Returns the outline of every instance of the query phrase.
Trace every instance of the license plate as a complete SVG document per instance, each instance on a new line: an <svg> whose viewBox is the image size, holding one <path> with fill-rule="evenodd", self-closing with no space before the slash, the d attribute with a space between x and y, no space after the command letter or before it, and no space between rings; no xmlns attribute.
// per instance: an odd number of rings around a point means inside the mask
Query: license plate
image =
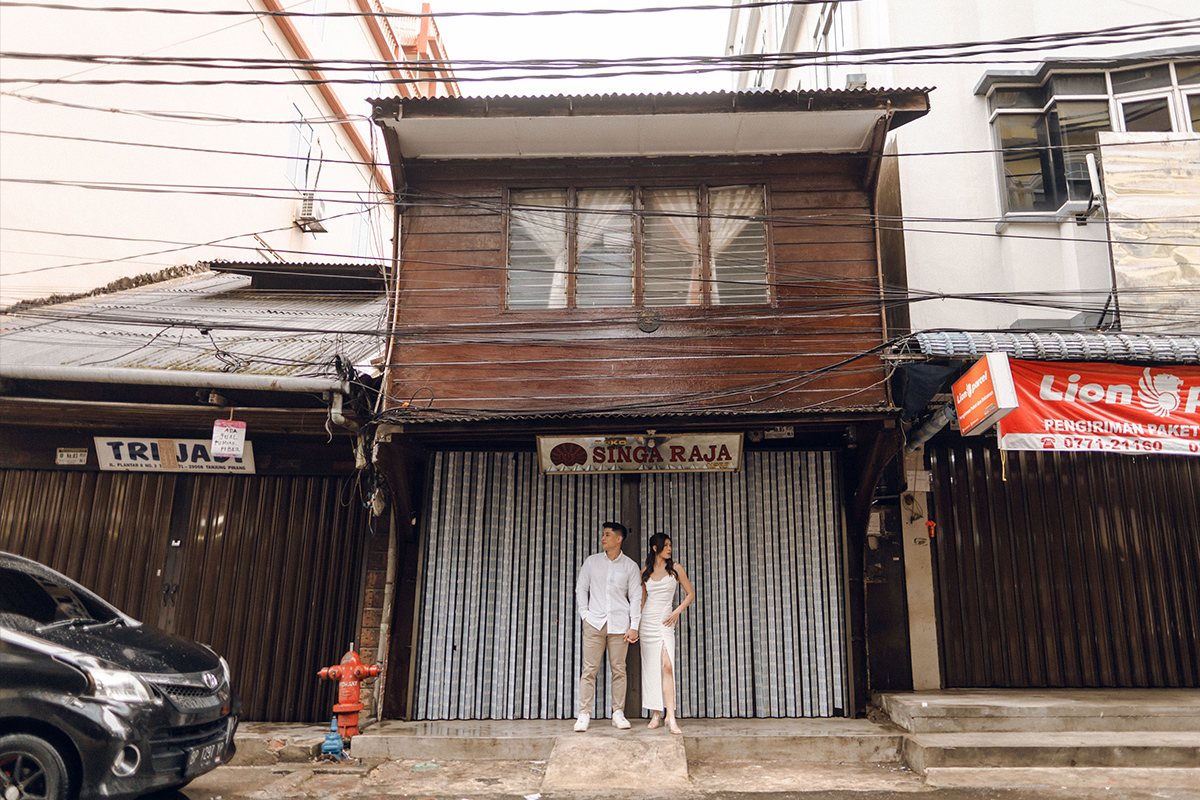
<svg viewBox="0 0 1200 800"><path fill-rule="evenodd" d="M220 757L224 749L224 740L218 742L189 749L185 771L185 775L189 776L196 775L213 769L219 762Z"/></svg>

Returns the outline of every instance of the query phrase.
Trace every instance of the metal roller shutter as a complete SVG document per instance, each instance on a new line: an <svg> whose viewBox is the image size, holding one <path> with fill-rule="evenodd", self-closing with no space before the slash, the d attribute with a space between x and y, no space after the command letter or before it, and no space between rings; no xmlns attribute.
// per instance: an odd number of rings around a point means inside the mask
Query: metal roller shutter
<svg viewBox="0 0 1200 800"><path fill-rule="evenodd" d="M417 662L413 716L418 719L563 719L573 717L581 645L572 589L580 563L598 548L599 523L621 517L619 475L541 476L531 453L439 452L431 459L423 547ZM658 529L671 534L684 563L695 573L698 601L685 617L679 640L681 713L691 717L781 717L830 716L844 713L847 692L838 464L833 453L749 453L742 473L717 475L643 474L640 495L643 540ZM608 686L597 686L596 716L608 714Z"/></svg>
<svg viewBox="0 0 1200 800"><path fill-rule="evenodd" d="M1094 453L1010 452L1005 466L994 445L956 442L929 447L933 479L932 519L937 525L934 541L942 656L947 687L1200 687L1200 467L1200 459L1180 456L1134 456Z"/></svg>
<svg viewBox="0 0 1200 800"><path fill-rule="evenodd" d="M674 551L691 575L698 599L681 618L677 641L680 714L687 717L824 717L844 714L847 707L847 670L841 546L840 476L835 454L828 452L748 452L739 474L654 473L643 476L641 498L642 540L660 531L671 537Z"/></svg>

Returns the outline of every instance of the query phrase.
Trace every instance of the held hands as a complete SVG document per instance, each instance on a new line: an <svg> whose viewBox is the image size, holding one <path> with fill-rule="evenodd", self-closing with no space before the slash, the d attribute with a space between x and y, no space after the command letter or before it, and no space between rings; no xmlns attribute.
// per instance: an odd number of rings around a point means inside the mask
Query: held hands
<svg viewBox="0 0 1200 800"><path fill-rule="evenodd" d="M636 643L638 640L638 630L631 629L626 632L624 636L624 640L628 643Z"/></svg>

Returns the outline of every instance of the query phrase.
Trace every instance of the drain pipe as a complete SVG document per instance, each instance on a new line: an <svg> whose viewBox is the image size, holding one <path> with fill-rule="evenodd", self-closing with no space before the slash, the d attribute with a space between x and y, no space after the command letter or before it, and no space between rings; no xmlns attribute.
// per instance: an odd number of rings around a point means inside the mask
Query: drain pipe
<svg viewBox="0 0 1200 800"><path fill-rule="evenodd" d="M920 427L913 432L905 448L906 454L913 453L949 423L957 418L953 403L947 402L933 413Z"/></svg>

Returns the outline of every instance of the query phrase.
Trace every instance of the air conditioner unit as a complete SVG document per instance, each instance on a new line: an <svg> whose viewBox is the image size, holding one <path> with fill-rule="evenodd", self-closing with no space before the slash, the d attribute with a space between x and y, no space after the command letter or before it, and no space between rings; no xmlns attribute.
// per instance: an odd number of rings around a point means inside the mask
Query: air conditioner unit
<svg viewBox="0 0 1200 800"><path fill-rule="evenodd" d="M296 225L303 231L311 233L323 233L328 231L321 222L324 216L324 201L315 199L315 192L304 192L295 219Z"/></svg>

